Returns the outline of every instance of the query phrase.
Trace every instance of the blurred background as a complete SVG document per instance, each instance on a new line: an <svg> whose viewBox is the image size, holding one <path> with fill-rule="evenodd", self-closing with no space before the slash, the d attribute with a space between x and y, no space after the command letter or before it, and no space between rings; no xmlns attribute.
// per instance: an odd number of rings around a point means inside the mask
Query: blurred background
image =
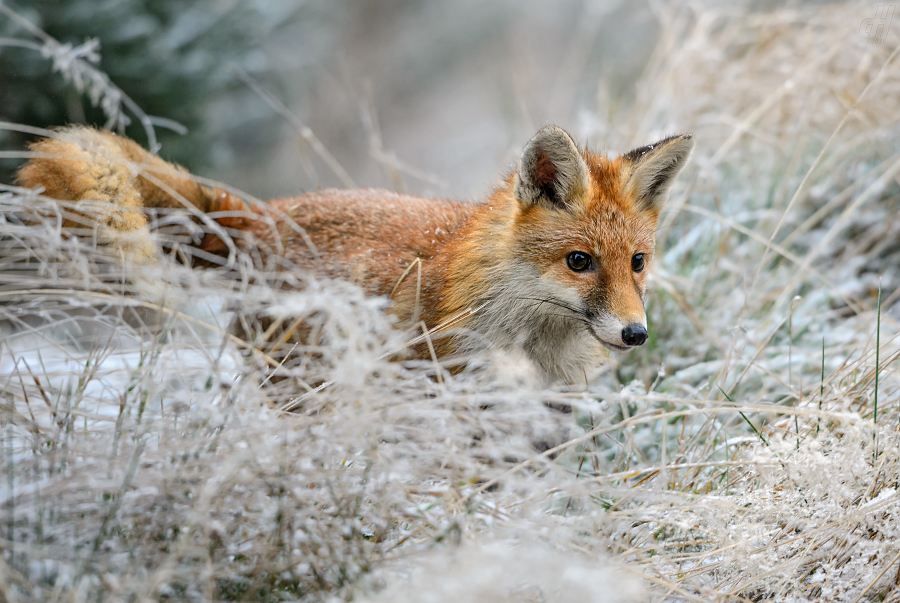
<svg viewBox="0 0 900 603"><path fill-rule="evenodd" d="M188 128L186 136L160 129L161 155L203 175L223 180L262 199L344 184L304 142L290 124L235 74L238 69L252 77L313 131L357 185L386 187L445 196L480 197L489 190L501 171L512 166L526 140L544 123L558 123L585 142L605 144L597 117L608 112L607 104L626 103L634 96L634 81L655 48L659 31L657 11L645 1L561 0L551 3L534 0L423 2L412 0L314 1L254 0L199 0L187 3L176 0L14 0L6 4L63 44L79 45L91 37L100 42L98 67L148 114L174 120ZM28 48L1 47L0 58L0 104L3 120L45 127L76 123L105 124L105 114L49 67L48 57ZM19 22L0 17L0 36L20 39L28 34ZM0 132L6 148L24 144L26 137ZM126 133L146 144L143 128L132 123ZM7 164L3 180L8 181L12 164Z"/></svg>

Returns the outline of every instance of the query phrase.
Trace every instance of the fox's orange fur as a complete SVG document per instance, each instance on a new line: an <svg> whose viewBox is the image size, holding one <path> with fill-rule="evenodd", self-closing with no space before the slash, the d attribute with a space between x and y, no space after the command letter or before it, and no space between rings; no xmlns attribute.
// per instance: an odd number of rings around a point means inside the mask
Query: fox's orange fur
<svg viewBox="0 0 900 603"><path fill-rule="evenodd" d="M244 233L233 244L284 268L354 281L371 294L393 298L392 310L408 327L423 322L430 330L451 320L454 336L434 339L440 356L465 355L493 347L522 350L549 380L575 381L602 358L602 348L626 349L647 339L643 302L646 275L653 256L657 218L673 179L685 164L694 142L690 135L675 136L611 160L607 156L580 150L563 130L548 125L527 144L517 169L481 204L419 198L378 190L327 190L251 207L231 194L195 183L184 170L152 156L134 142L105 131L74 127L31 145L35 156L18 172L19 185L44 188L44 194L56 199L93 204L100 235L138 261L151 261L156 254L143 208L187 207L200 216L211 213L216 225ZM208 254L225 254L230 247L222 228L205 236L198 247Z"/></svg>

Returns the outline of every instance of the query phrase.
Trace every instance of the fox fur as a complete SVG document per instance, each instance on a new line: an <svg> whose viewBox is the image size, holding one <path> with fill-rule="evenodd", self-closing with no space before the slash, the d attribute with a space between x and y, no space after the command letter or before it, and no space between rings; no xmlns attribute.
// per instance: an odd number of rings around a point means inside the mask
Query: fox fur
<svg viewBox="0 0 900 603"><path fill-rule="evenodd" d="M357 283L372 295L390 297L394 314L410 329L422 324L434 331L434 351L443 358L466 358L493 348L523 352L549 382L576 382L605 357L605 348L622 352L646 340L645 285L654 250L656 223L673 181L687 161L694 143L691 134L670 137L614 158L578 148L570 136L557 126L546 126L526 144L516 169L481 203L428 199L371 189L319 191L251 206L229 192L200 184L185 171L152 155L130 139L87 127L69 127L31 145L33 156L18 172L18 185L43 189L46 196L90 207L98 236L136 262L153 262L159 252L149 231L148 209L180 207L211 227L197 246L203 257L227 255L232 249L251 250L274 266Z"/></svg>

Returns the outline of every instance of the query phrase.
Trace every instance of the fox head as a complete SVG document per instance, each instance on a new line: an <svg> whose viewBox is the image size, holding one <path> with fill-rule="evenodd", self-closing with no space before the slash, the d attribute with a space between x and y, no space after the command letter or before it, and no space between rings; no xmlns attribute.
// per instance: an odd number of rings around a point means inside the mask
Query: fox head
<svg viewBox="0 0 900 603"><path fill-rule="evenodd" d="M494 229L493 243L507 256L499 262L480 329L491 341L519 345L554 380L576 381L583 378L585 369L600 362L604 348L622 352L644 343L648 337L644 300L647 275L653 263L656 225L673 180L685 165L695 142L690 134L672 136L612 159L603 155L579 150L569 135L559 127L549 126L539 131L526 145L517 168L502 194L506 201L505 226Z"/></svg>

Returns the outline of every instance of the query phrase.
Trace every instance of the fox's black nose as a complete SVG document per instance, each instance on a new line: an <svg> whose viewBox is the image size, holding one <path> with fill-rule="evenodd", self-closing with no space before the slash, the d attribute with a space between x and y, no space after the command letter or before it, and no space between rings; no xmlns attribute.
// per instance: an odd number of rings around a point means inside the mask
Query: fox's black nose
<svg viewBox="0 0 900 603"><path fill-rule="evenodd" d="M625 344L629 346L633 346L642 345L647 340L648 336L646 328L640 324L634 323L626 326L622 332L622 339Z"/></svg>

